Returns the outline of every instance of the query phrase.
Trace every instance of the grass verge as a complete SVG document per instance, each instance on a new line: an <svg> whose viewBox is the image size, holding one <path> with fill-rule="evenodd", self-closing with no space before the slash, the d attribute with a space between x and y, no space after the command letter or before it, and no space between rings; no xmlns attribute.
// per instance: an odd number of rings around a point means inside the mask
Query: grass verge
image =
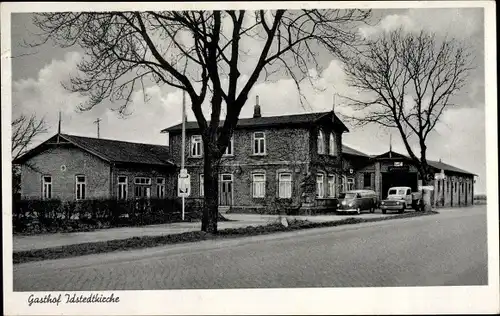
<svg viewBox="0 0 500 316"><path fill-rule="evenodd" d="M384 217L370 218L362 218L350 217L338 221L324 222L313 222L302 220L290 220L287 228L280 223L273 223L261 226L251 226L240 228L225 229L221 230L216 234L210 234L199 231L168 235L136 237L124 239L69 245L59 247L13 252L13 263L16 264L34 261L50 260L94 254L128 250L153 247L171 244L194 242L206 240L223 239L252 236L314 228L332 227L362 223L383 221L395 219L415 217L438 214L435 210L430 212L414 212Z"/></svg>

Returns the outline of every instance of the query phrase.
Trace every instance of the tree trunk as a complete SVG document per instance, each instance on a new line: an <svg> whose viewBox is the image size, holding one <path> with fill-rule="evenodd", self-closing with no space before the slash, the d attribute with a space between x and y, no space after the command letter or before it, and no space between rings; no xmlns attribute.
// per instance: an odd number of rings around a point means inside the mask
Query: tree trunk
<svg viewBox="0 0 500 316"><path fill-rule="evenodd" d="M210 144L205 146L204 173L204 198L202 218L202 231L214 234L217 233L218 205L218 190L219 180L218 182L220 157L212 150Z"/></svg>
<svg viewBox="0 0 500 316"><path fill-rule="evenodd" d="M422 195L421 199L422 203L422 207L421 211L431 211L432 209L432 204L430 192L431 191L422 189ZM422 181L422 186L426 186L430 183L429 178L428 168L424 167L426 166L421 166L420 171L420 177Z"/></svg>

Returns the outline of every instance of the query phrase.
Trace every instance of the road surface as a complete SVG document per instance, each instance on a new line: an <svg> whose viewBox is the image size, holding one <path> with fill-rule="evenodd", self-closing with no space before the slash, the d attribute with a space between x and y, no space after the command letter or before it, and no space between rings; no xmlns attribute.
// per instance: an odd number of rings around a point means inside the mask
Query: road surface
<svg viewBox="0 0 500 316"><path fill-rule="evenodd" d="M14 265L14 291L137 290L172 289L193 289L277 287L341 287L406 286L487 285L487 258L486 205L444 211L438 215L330 228L325 228L230 240L208 241L192 244L174 245L130 251Z"/></svg>

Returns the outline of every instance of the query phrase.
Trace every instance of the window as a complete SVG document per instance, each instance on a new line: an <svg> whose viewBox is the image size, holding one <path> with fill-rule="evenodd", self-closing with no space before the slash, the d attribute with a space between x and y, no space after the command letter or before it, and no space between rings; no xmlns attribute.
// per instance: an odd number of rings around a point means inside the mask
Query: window
<svg viewBox="0 0 500 316"><path fill-rule="evenodd" d="M348 178L347 181L347 190L354 190L355 184L354 178Z"/></svg>
<svg viewBox="0 0 500 316"><path fill-rule="evenodd" d="M52 197L52 177L50 176L43 176L42 179L42 198L45 199L51 199Z"/></svg>
<svg viewBox="0 0 500 316"><path fill-rule="evenodd" d="M199 179L200 179L200 183L199 192L200 197L204 196L204 175L202 174L200 174Z"/></svg>
<svg viewBox="0 0 500 316"><path fill-rule="evenodd" d="M224 151L224 155L229 156L233 155L233 138L232 136L229 140L229 142L225 152Z"/></svg>
<svg viewBox="0 0 500 316"><path fill-rule="evenodd" d="M86 181L85 176L76 176L76 200L80 200L85 199L86 193Z"/></svg>
<svg viewBox="0 0 500 316"><path fill-rule="evenodd" d="M318 154L324 154L325 152L324 134L322 130L319 130L318 133L317 144Z"/></svg>
<svg viewBox="0 0 500 316"><path fill-rule="evenodd" d="M265 133L263 132L255 132L254 135L254 140L253 153L257 155L263 155L266 153L265 138Z"/></svg>
<svg viewBox="0 0 500 316"><path fill-rule="evenodd" d="M151 178L141 177L136 177L135 180L135 184L138 185L151 185Z"/></svg>
<svg viewBox="0 0 500 316"><path fill-rule="evenodd" d="M263 173L256 173L252 175L253 198L264 198L265 196L265 187L266 181L265 174Z"/></svg>
<svg viewBox="0 0 500 316"><path fill-rule="evenodd" d="M160 198L164 198L165 196L165 179L163 178L157 178L157 197Z"/></svg>
<svg viewBox="0 0 500 316"><path fill-rule="evenodd" d="M136 184L134 191L136 199L137 198L149 198L151 195L151 186L150 188L151 182L151 178L143 177L136 177L134 180L135 186Z"/></svg>
<svg viewBox="0 0 500 316"><path fill-rule="evenodd" d="M316 179L316 193L317 197L322 198L324 197L324 175L322 174L317 174Z"/></svg>
<svg viewBox="0 0 500 316"><path fill-rule="evenodd" d="M290 173L280 173L278 179L279 182L278 193L279 198L283 198L286 199L291 198L292 194L292 177Z"/></svg>
<svg viewBox="0 0 500 316"><path fill-rule="evenodd" d="M191 138L191 156L194 157L201 157L202 155L202 137L199 135L193 135Z"/></svg>
<svg viewBox="0 0 500 316"><path fill-rule="evenodd" d="M366 187L371 187L371 173L364 173L363 182L363 186Z"/></svg>
<svg viewBox="0 0 500 316"><path fill-rule="evenodd" d="M127 177L125 176L118 176L118 199L127 199L128 191Z"/></svg>
<svg viewBox="0 0 500 316"><path fill-rule="evenodd" d="M333 133L330 133L329 142L329 154L334 156L338 154L337 153L336 142L335 137Z"/></svg>
<svg viewBox="0 0 500 316"><path fill-rule="evenodd" d="M329 175L328 178L328 196L331 197L335 197L336 195L336 179L334 175Z"/></svg>

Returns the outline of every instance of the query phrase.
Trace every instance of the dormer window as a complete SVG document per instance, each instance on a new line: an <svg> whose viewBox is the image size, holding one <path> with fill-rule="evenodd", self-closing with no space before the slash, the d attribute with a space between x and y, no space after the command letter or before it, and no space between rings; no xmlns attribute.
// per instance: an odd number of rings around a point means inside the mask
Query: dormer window
<svg viewBox="0 0 500 316"><path fill-rule="evenodd" d="M323 154L325 153L325 149L324 134L322 130L319 130L318 134L317 143L318 154Z"/></svg>
<svg viewBox="0 0 500 316"><path fill-rule="evenodd" d="M337 155L337 146L334 134L332 133L330 133L329 142L329 153L330 155L335 156Z"/></svg>

